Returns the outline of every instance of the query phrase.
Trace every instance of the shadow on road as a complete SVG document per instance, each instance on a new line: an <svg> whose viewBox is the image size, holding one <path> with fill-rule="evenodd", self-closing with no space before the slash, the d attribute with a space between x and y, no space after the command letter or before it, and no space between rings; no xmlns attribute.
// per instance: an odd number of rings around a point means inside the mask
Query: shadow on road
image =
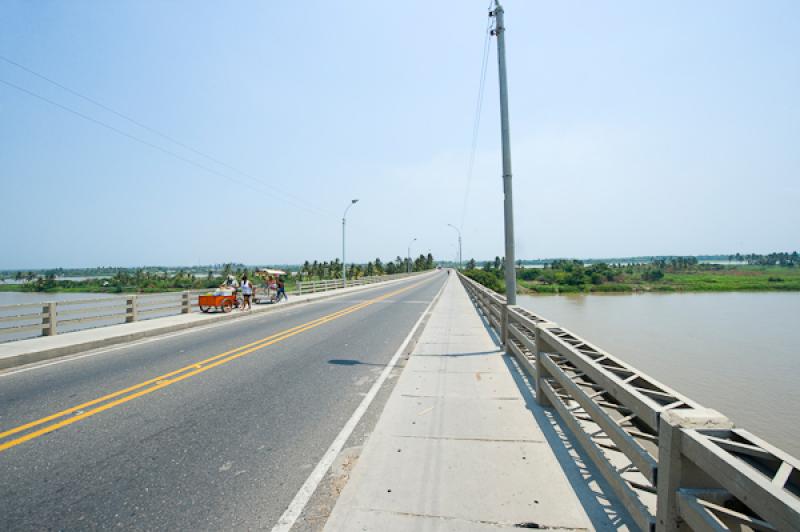
<svg viewBox="0 0 800 532"><path fill-rule="evenodd" d="M328 364L344 366L350 366L361 365L376 366L385 367L385 364L368 363L353 359L328 359Z"/></svg>

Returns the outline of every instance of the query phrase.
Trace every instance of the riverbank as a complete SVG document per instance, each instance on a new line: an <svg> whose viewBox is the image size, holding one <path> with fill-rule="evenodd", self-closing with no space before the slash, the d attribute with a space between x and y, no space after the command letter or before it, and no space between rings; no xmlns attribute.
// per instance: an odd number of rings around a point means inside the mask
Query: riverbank
<svg viewBox="0 0 800 532"><path fill-rule="evenodd" d="M728 292L751 291L800 291L800 267L741 265L732 266L712 265L696 265L691 268L674 269L649 266L611 266L604 264L585 267L571 263L563 263L551 268L518 270L518 293L524 294L617 293L666 292ZM501 271L491 270L469 270L464 273L495 291L504 292L506 288Z"/></svg>
<svg viewBox="0 0 800 532"><path fill-rule="evenodd" d="M20 292L24 291L24 285L20 284L0 284L0 292Z"/></svg>
<svg viewBox="0 0 800 532"><path fill-rule="evenodd" d="M87 283L74 286L55 286L36 290L23 284L0 284L0 292L15 292L36 294L59 293L92 293L99 294L118 295L124 293L150 293L177 292L185 290L194 289L212 288L201 286L197 288L193 287L173 287L165 286L143 287L131 286L127 287L103 286Z"/></svg>
<svg viewBox="0 0 800 532"><path fill-rule="evenodd" d="M800 268L741 266L721 271L706 271L671 273L665 273L661 279L653 280L638 278L629 278L619 282L614 281L595 284L572 285L568 284L545 284L540 282L519 280L519 284L528 293L610 293L659 292L725 292L748 291L800 291Z"/></svg>

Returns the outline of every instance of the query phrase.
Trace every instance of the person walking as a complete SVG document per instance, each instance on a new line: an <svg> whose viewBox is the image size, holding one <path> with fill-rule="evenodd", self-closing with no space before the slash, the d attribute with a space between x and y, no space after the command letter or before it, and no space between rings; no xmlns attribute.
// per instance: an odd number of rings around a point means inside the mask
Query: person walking
<svg viewBox="0 0 800 532"><path fill-rule="evenodd" d="M253 288L252 284L248 279L246 273L242 278L240 285L241 293L242 291L243 301L241 309L242 311L247 310L251 310L251 297L253 292Z"/></svg>
<svg viewBox="0 0 800 532"><path fill-rule="evenodd" d="M275 277L270 276L268 282L268 289L270 292L270 303L277 303L277 281Z"/></svg>
<svg viewBox="0 0 800 532"><path fill-rule="evenodd" d="M277 283L277 291L276 302L280 301L282 296L288 302L288 297L285 291L285 284L283 278L279 277Z"/></svg>

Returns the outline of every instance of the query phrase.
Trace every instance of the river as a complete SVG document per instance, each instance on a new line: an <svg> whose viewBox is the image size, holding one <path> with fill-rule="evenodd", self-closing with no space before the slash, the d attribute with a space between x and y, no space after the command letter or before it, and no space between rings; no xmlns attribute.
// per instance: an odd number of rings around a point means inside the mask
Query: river
<svg viewBox="0 0 800 532"><path fill-rule="evenodd" d="M714 293L518 296L518 304L564 327L703 405L720 411L740 426L795 456L800 456L800 292L734 292L730 293Z"/></svg>
<svg viewBox="0 0 800 532"><path fill-rule="evenodd" d="M9 305L71 300L120 297L124 294L85 293L70 293L66 292L54 293L22 292L0 292L0 306Z"/></svg>

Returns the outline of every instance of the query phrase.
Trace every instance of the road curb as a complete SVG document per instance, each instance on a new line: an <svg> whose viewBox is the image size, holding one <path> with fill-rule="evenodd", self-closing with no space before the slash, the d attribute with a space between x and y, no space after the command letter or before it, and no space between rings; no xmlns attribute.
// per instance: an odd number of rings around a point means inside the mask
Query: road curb
<svg viewBox="0 0 800 532"><path fill-rule="evenodd" d="M424 274L417 277L409 277L391 280L386 282L334 290L311 299L297 299L275 306L256 308L251 312L242 312L214 315L207 315L205 319L159 327L142 331L127 333L63 346L41 349L14 355L0 356L0 370L8 369L33 363L76 354L96 349L132 342L146 338L160 336L179 331L208 325L223 321L247 317L251 317L255 314L273 312L303 304L308 304L383 286L387 286L401 282L427 276ZM301 298L305 295L296 295L295 298Z"/></svg>

